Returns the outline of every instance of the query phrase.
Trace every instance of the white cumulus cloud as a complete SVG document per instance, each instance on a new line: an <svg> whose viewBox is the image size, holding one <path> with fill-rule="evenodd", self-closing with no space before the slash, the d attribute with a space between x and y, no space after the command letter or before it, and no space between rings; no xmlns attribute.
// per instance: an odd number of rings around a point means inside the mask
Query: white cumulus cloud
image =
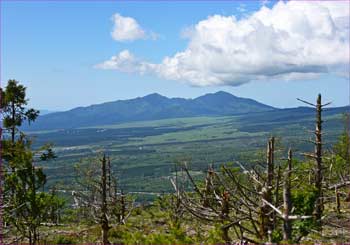
<svg viewBox="0 0 350 245"><path fill-rule="evenodd" d="M223 85L229 85L236 86L256 80L286 79L288 80L305 79L326 73L343 74L348 74L349 68L349 2L313 2L290 1L286 2L279 1L271 9L263 5L259 11L239 20L234 16L213 15L199 22L185 34L189 40L187 48L163 59L161 63L155 64L138 60L128 51L127 63L121 56L126 55L125 51L99 65L100 68L122 71L143 73L148 72L153 73L165 79L184 81L196 86Z"/></svg>
<svg viewBox="0 0 350 245"><path fill-rule="evenodd" d="M108 60L100 64L95 65L95 68L109 70L116 70L121 72L130 73L138 73L143 74L146 72L154 70L154 65L143 61L137 58L128 50L123 50L118 54L114 56L113 56Z"/></svg>
<svg viewBox="0 0 350 245"><path fill-rule="evenodd" d="M111 34L114 40L121 41L131 41L139 39L142 39L146 37L146 33L138 23L136 20L130 17L125 17L117 13L113 15L112 20L114 24L113 30L112 30Z"/></svg>

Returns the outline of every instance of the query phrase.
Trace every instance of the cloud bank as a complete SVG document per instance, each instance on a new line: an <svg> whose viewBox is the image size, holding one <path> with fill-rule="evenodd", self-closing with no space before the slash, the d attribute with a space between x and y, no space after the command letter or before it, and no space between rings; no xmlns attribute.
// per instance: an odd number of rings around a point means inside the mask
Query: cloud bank
<svg viewBox="0 0 350 245"><path fill-rule="evenodd" d="M258 11L245 18L238 19L234 16L213 15L199 22L185 33L189 41L187 48L163 59L161 63L157 64L139 60L127 50L96 66L103 69L112 69L123 72L151 73L168 80L183 81L195 86L226 85L236 86L258 80L282 79L287 80L306 79L327 73L332 73L348 76L349 68L349 2L318 2L282 1L275 4L271 9L264 6ZM132 28L118 28L125 31L113 32L113 36L122 40L133 40L144 35L137 23L128 19L127 26ZM133 34L125 34L129 32Z"/></svg>

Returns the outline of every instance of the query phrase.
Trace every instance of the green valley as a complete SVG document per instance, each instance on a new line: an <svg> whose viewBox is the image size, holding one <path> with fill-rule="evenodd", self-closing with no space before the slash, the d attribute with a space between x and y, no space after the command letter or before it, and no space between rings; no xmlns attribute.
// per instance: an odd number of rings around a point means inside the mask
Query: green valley
<svg viewBox="0 0 350 245"><path fill-rule="evenodd" d="M300 152L312 149L312 144L305 142L313 135L308 132L314 129L314 110L302 107L300 108L277 110L268 112L219 117L201 117L179 118L149 121L142 121L99 126L57 130L28 132L38 146L51 141L59 158L44 165L45 170L48 176L48 188L58 181L63 182L67 188L74 179L73 172L74 164L92 157L92 158L103 152L110 155L113 169L118 172L122 186L129 192L155 192L160 193L173 191L168 178L174 169L174 164L180 160L187 159L190 163L192 169L199 171L206 171L208 164L218 165L235 160L245 161L258 160L264 161L263 157L257 153L264 149L267 137L276 136L282 146L293 145ZM342 131L344 126L342 113L347 112L347 107L325 109L325 138L326 146L331 146Z"/></svg>

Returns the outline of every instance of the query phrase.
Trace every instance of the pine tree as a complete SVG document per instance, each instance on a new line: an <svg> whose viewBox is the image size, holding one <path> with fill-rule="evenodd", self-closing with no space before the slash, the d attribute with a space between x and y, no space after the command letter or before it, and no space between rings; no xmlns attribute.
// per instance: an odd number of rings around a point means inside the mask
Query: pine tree
<svg viewBox="0 0 350 245"><path fill-rule="evenodd" d="M16 134L18 130L18 127L20 127L24 121L28 121L28 123L35 121L39 114L39 111L32 108L27 110L25 107L29 101L26 97L26 88L17 81L15 80L9 80L4 92L2 89L1 92L1 105L3 121L3 127L10 132L11 136L11 142L14 143Z"/></svg>
<svg viewBox="0 0 350 245"><path fill-rule="evenodd" d="M48 218L49 208L52 203L52 195L41 191L46 183L46 177L41 168L34 165L34 161L49 160L56 157L49 144L36 151L31 150L32 141L22 132L18 129L24 121L33 122L37 117L40 111L25 108L28 101L26 97L26 88L15 80L9 80L8 84L4 92L1 89L1 106L4 130L10 132L10 138L1 136L2 153L1 157L3 162L1 173L4 173L4 180L1 186L1 191L3 203L3 221L6 225L20 233L22 238L27 238L30 244L36 244L39 238L38 227Z"/></svg>

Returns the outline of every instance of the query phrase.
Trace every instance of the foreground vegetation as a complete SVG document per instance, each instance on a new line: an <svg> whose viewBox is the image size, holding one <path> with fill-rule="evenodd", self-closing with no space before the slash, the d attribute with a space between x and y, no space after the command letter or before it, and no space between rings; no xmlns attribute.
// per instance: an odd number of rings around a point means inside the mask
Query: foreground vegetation
<svg viewBox="0 0 350 245"><path fill-rule="evenodd" d="M123 179L113 166L113 151L107 147L101 152L89 151L90 157L76 164L82 153L64 155L65 161L76 168L69 168L72 177L63 187L70 186L71 195L60 195L60 185L54 185L53 179L48 187L46 174L51 177L59 150L55 153L51 145L43 145L39 140L33 148L32 139L19 130L23 121L35 121L39 111L26 108L25 88L16 81L10 80L5 90L1 91L4 133L2 137L3 180L2 185L2 230L5 243L43 243L72 244L77 243L160 244L227 243L238 242L263 243L267 242L282 243L343 243L350 242L349 222L350 218L350 150L349 117L345 120L345 128L334 144L325 147L323 136L323 122L328 123L327 118L322 118L323 107L320 95L315 106L317 118L314 122L307 118L302 122L315 124L314 136L308 141L298 145L306 144L305 158L295 157L296 146L291 143L300 141L302 133L297 133L298 127L288 127L296 138L289 138L287 143L269 135L280 132L274 125L264 133L254 131L260 126L251 122L243 125L249 131L250 143L254 147L233 157L228 157L230 147L225 154L225 140L227 131L239 134L230 124L237 126L232 118L211 119L213 124L189 129L187 133L179 132L184 141L184 148L192 144L193 150L196 146L194 141L206 140L216 129L222 137L217 147L211 150L212 142L208 146L209 154L199 160L207 166L204 173L193 157L181 156L181 148L177 149L179 157L166 160L173 163L170 170L162 173L168 176L158 183L153 183L147 188L157 194L156 184L168 183L168 194L163 194L151 202L141 202L136 199L138 193L132 194ZM169 132L167 134L150 136L149 144L160 145L179 135ZM123 147L138 147L141 152L147 144L125 141ZM254 137L268 139L266 154L259 141L251 142ZM237 149L245 144L245 137L229 136L235 140ZM146 174L148 169L142 163L132 167ZM220 162L215 160L221 153L227 158ZM192 124L201 124L202 120L190 119ZM115 154L122 154L124 148L117 148ZM215 127L222 119L225 126ZM331 123L337 115L328 115ZM62 166L58 166L56 173L62 172ZM196 157L201 155L197 150ZM132 156L138 154L128 152ZM248 118L238 118L244 121Z"/></svg>

